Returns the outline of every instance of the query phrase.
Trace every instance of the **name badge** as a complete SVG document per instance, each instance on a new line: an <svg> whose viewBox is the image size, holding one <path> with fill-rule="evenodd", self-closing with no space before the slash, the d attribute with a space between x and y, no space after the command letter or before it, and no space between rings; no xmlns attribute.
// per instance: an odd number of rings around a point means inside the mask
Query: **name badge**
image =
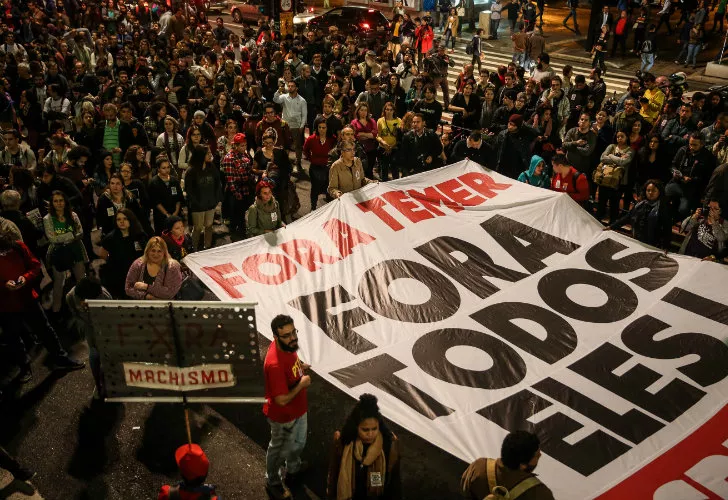
<svg viewBox="0 0 728 500"><path fill-rule="evenodd" d="M110 207L108 208L107 209L107 216L114 216L114 209Z"/></svg>
<svg viewBox="0 0 728 500"><path fill-rule="evenodd" d="M277 212L271 212L271 220L274 222L276 222L278 218L277 216Z"/></svg>
<svg viewBox="0 0 728 500"><path fill-rule="evenodd" d="M555 188L558 189L562 188L561 187L561 182L560 180L556 180L555 184Z"/></svg>
<svg viewBox="0 0 728 500"><path fill-rule="evenodd" d="M370 472L369 474L370 486L373 487L383 487L382 474L381 472Z"/></svg>
<svg viewBox="0 0 728 500"><path fill-rule="evenodd" d="M137 241L135 241L134 244L135 251L142 251L142 249L141 244Z"/></svg>
<svg viewBox="0 0 728 500"><path fill-rule="evenodd" d="M177 191L176 187L171 187L171 194L173 195L177 195Z"/></svg>
<svg viewBox="0 0 728 500"><path fill-rule="evenodd" d="M358 170L354 172L354 175L356 179L359 179L360 175L360 173Z"/></svg>

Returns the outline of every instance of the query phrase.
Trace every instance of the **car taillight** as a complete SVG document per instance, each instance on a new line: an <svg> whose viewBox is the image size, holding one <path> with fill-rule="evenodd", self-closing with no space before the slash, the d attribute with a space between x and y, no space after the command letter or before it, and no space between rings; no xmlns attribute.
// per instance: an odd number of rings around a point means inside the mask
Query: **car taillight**
<svg viewBox="0 0 728 500"><path fill-rule="evenodd" d="M368 23L364 22L365 23L361 23L360 26L361 28L366 30L370 29L370 25Z"/></svg>

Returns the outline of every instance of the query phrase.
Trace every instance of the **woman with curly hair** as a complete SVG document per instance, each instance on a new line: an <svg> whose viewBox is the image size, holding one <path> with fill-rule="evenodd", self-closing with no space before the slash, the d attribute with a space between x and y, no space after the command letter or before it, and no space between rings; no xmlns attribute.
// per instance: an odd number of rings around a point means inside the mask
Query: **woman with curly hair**
<svg viewBox="0 0 728 500"><path fill-rule="evenodd" d="M334 432L334 446L328 474L327 498L335 500L401 499L400 455L398 439L388 427L379 410L376 397L370 394L362 394L347 418L341 431Z"/></svg>

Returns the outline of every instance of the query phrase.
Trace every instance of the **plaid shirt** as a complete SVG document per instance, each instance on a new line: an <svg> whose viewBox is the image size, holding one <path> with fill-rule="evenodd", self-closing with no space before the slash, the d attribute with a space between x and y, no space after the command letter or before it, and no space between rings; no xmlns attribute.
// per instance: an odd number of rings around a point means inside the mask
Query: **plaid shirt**
<svg viewBox="0 0 728 500"><path fill-rule="evenodd" d="M242 153L232 150L224 156L221 164L223 173L224 173L226 182L226 190L236 195L249 196L252 191L251 189L253 181L252 168L252 158L246 153Z"/></svg>

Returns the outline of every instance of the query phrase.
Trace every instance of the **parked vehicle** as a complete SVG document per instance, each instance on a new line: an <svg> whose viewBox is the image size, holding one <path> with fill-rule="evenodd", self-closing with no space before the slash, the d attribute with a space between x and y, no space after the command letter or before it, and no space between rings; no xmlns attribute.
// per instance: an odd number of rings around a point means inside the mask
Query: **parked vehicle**
<svg viewBox="0 0 728 500"><path fill-rule="evenodd" d="M342 35L346 36L350 35L362 38L377 38L386 39L389 35L390 22L381 11L361 6L345 6L332 9L322 15L314 17L308 21L308 29L321 29L327 33L330 26L336 26Z"/></svg>

